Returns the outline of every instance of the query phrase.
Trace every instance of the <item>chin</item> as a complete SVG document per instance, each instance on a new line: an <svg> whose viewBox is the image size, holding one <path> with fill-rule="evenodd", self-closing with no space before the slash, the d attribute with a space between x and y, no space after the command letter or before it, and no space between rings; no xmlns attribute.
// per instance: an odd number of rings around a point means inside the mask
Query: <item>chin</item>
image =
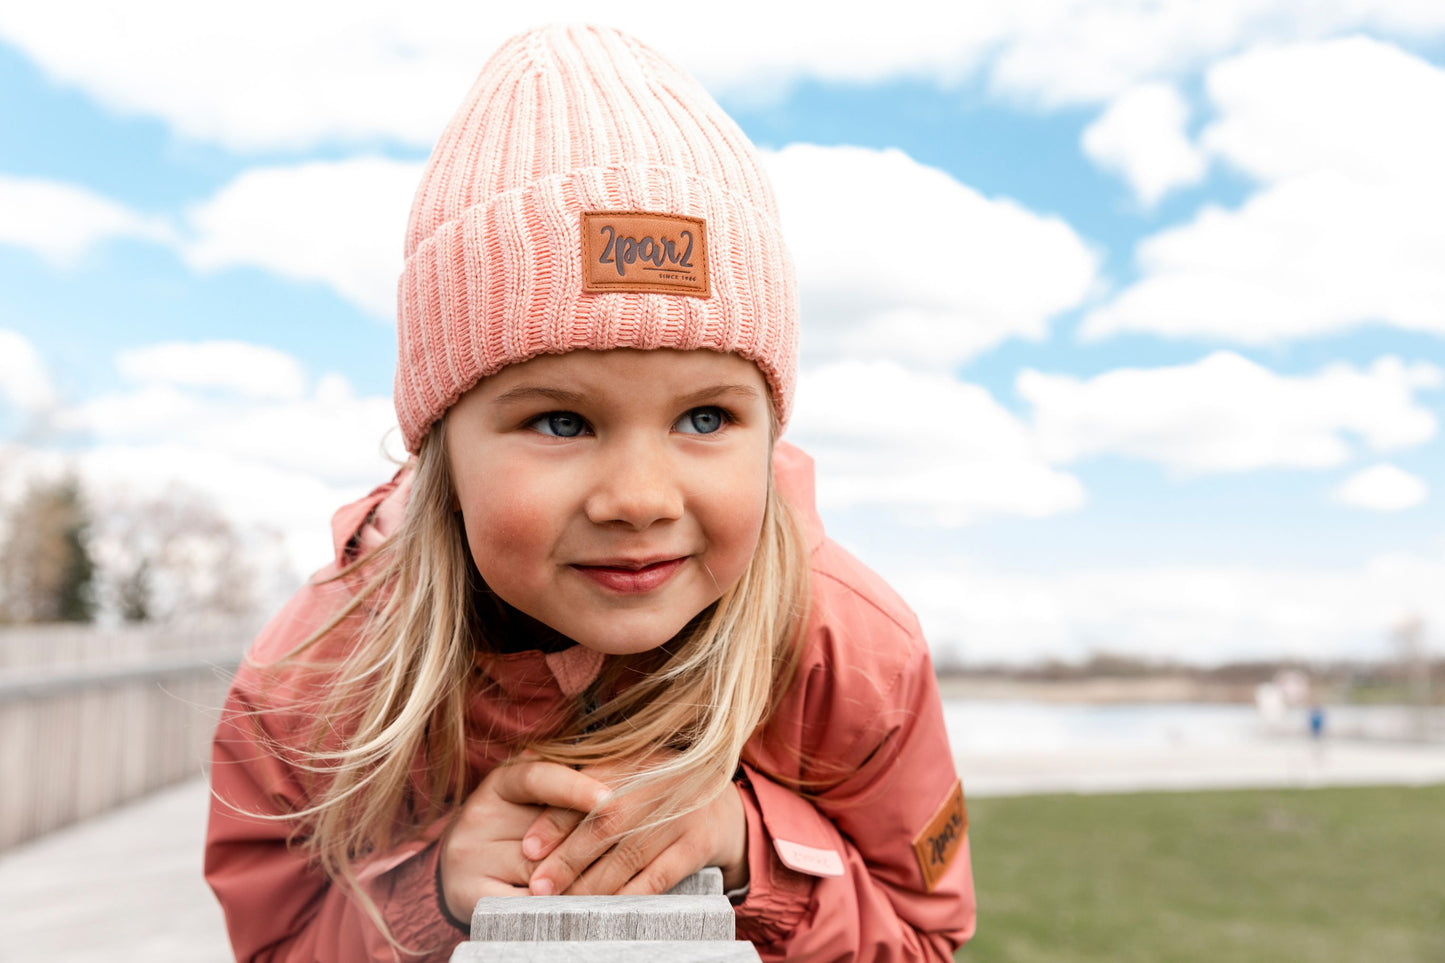
<svg viewBox="0 0 1445 963"><path fill-rule="evenodd" d="M580 646L608 655L633 655L651 651L667 645L688 630L709 607L705 607L688 618L674 616L660 620L656 619L629 622L625 619L611 621L605 631L596 631L596 623L571 626L576 632L558 629Z"/></svg>
<svg viewBox="0 0 1445 963"><path fill-rule="evenodd" d="M670 642L679 633L640 637L636 635L617 636L611 634L599 637L584 634L583 638L574 638L578 645L608 655L632 655L652 651Z"/></svg>

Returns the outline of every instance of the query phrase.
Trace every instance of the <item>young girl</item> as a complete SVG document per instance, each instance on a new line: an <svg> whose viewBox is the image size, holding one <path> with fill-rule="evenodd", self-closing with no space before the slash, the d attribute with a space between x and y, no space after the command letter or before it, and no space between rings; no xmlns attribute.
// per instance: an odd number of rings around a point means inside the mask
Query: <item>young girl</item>
<svg viewBox="0 0 1445 963"><path fill-rule="evenodd" d="M651 50L611 30L549 28L513 38L489 62L433 152L411 210L400 291L395 405L411 460L392 480L334 516L336 556L262 632L235 681L216 736L206 874L223 906L238 960L447 959L481 895L659 893L706 864L722 867L740 933L769 960L945 959L974 929L965 811L929 658L915 618L884 583L825 537L813 505L810 461L778 438L789 414L796 369L797 294L771 191L753 147L701 87Z"/></svg>

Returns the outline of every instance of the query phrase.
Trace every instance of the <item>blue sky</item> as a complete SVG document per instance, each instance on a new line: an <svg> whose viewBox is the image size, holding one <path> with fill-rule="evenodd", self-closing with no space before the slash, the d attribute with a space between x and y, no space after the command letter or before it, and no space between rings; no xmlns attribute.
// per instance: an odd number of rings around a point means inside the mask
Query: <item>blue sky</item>
<svg viewBox="0 0 1445 963"><path fill-rule="evenodd" d="M1410 614L1445 626L1441 417L1445 412L1445 94L1445 13L1436 3L1362 2L1343 12L1276 0L1211 4L1044 1L951 8L904 2L885 19L819 17L809 7L741 3L723 24L660 18L617 22L694 70L761 148L775 181L804 296L803 378L791 438L817 457L824 514L834 534L891 579L920 613L942 659L975 662L1081 656L1099 648L1199 661L1274 655L1345 657L1388 653L1390 626ZM515 29L588 14L583 6L543 2L501 24L466 5L262 5L234 23L195 4L56 4L0 14L0 499L14 498L29 478L74 467L98 508L176 483L206 494L246 533L276 533L296 573L324 560L329 511L388 475L377 449L389 423L394 334L389 315L408 197L431 142L489 52ZM856 266L879 253L839 239L844 199L872 235L902 238L864 279Z"/></svg>

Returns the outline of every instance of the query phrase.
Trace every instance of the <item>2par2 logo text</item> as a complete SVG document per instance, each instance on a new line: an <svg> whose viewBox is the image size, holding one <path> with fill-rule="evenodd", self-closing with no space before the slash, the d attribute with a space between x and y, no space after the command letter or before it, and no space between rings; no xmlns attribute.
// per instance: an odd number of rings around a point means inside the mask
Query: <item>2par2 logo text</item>
<svg viewBox="0 0 1445 963"><path fill-rule="evenodd" d="M600 230L605 242L597 263L613 265L619 277L625 277L629 265L640 264L643 270L675 270L688 271L692 269L693 236L691 231L681 231L677 242L670 238L619 236L611 225L603 225ZM677 250L681 243L682 251Z"/></svg>

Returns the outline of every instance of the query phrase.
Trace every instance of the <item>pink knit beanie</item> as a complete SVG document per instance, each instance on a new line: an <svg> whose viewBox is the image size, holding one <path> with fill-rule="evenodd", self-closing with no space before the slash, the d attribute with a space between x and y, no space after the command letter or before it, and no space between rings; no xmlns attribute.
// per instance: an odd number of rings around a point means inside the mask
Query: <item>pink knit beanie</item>
<svg viewBox="0 0 1445 963"><path fill-rule="evenodd" d="M735 353L756 363L767 379L779 421L786 421L796 375L798 305L794 272L779 230L776 203L756 152L743 133L696 81L647 46L610 29L549 27L513 37L490 59L431 154L411 210L398 295L398 358L394 400L408 451L416 452L428 430L463 393L504 366L544 354L581 349L705 349Z"/></svg>

